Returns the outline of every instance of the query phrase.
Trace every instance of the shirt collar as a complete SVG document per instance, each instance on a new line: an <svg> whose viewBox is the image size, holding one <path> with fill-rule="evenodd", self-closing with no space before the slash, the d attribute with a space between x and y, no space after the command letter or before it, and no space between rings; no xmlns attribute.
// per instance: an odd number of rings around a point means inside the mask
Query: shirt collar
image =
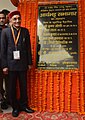
<svg viewBox="0 0 85 120"><path fill-rule="evenodd" d="M18 31L20 30L20 26L19 28L16 28L15 26L11 26L14 27L12 28Z"/></svg>

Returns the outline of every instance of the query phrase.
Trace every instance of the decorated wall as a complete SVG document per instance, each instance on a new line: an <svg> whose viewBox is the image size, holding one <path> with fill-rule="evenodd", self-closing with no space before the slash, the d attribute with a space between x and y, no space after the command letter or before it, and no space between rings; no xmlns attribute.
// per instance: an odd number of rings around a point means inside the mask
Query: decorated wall
<svg viewBox="0 0 85 120"><path fill-rule="evenodd" d="M36 109L34 110L43 111L49 111L53 112L54 111L61 112L65 111L70 112L77 112L81 114L85 114L85 63L85 31L84 33L85 27L85 2L84 0L80 0L71 2L62 1L40 0L39 1L35 0L20 0L17 5L18 9L21 13L22 19L22 26L24 26L29 29L31 42L32 52L33 67L28 73L28 93L29 103L30 107ZM36 51L37 33L37 27L38 11L38 7L40 4L42 5L47 3L50 4L78 4L78 29L79 47L79 68L67 70L47 70L37 69L36 66Z"/></svg>

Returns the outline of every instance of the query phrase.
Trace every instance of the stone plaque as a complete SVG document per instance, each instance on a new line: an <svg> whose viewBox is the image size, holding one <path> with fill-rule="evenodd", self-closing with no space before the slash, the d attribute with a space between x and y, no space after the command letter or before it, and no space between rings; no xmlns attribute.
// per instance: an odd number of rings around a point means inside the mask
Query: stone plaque
<svg viewBox="0 0 85 120"><path fill-rule="evenodd" d="M38 13L37 30L37 51L36 64L37 68L42 69L63 70L74 69L78 69L79 67L79 48L78 31L78 4L50 4L46 5L39 5L38 8Z"/></svg>

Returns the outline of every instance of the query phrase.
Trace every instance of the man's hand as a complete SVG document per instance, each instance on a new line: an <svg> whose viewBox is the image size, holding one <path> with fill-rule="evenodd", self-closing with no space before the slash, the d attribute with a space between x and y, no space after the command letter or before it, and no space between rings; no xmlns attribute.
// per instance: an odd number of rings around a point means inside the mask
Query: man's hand
<svg viewBox="0 0 85 120"><path fill-rule="evenodd" d="M32 65L28 65L29 71L32 67Z"/></svg>
<svg viewBox="0 0 85 120"><path fill-rule="evenodd" d="M8 68L3 68L3 72L4 74L8 74Z"/></svg>

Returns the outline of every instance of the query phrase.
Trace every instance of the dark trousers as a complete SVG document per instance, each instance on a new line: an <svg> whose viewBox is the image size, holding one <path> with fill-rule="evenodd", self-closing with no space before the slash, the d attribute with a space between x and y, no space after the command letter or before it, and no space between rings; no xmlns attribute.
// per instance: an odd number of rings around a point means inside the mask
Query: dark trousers
<svg viewBox="0 0 85 120"><path fill-rule="evenodd" d="M9 71L9 97L10 103L13 109L16 109L17 107L17 109L21 107L22 108L23 107L27 107L27 101L28 103L27 99L28 101L27 94L27 71ZM17 84L17 79L19 83L20 94L20 98L18 101L17 96L17 90L16 92L17 88L16 90Z"/></svg>
<svg viewBox="0 0 85 120"><path fill-rule="evenodd" d="M2 97L3 98L0 98L1 99L3 99L5 96L8 103L9 100L7 99L9 98L8 95L8 75L4 75L2 69L0 67L0 93ZM5 81L5 89L4 91L3 84Z"/></svg>
<svg viewBox="0 0 85 120"><path fill-rule="evenodd" d="M0 70L0 93L3 94L3 73L1 67Z"/></svg>

